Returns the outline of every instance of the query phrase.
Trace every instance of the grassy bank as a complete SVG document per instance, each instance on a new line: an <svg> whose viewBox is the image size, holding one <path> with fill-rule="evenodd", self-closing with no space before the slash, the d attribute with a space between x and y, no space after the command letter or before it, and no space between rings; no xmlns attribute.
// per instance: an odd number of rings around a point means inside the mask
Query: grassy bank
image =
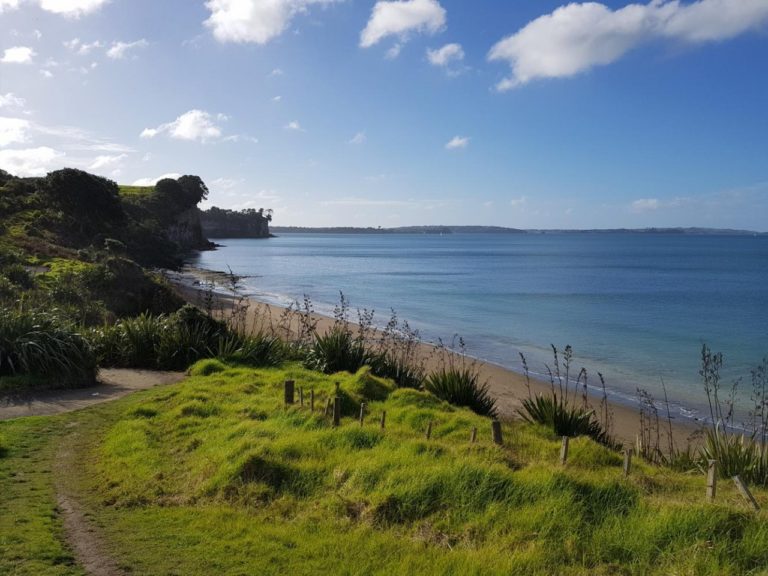
<svg viewBox="0 0 768 576"><path fill-rule="evenodd" d="M722 482L716 504L706 503L704 477L636 463L629 478L622 477L620 456L586 438L573 439L567 466L559 464L560 441L544 428L521 422L505 424L503 448L490 442L490 421L465 409L453 407L421 391L399 389L367 372L326 376L295 365L257 370L208 360L196 364L189 381L140 393L107 406L52 420L41 419L0 424L3 446L25 443L2 457L2 495L19 488L8 472L24 465L24 452L38 460L34 469L47 470L60 435L73 427L78 433L72 456L79 463L62 479L82 501L117 562L138 574L315 574L321 572L344 574L757 574L768 565L768 524L748 509L730 485ZM32 523L19 539L47 541L46 572L30 569L24 557L31 548L19 541L10 573L78 573L64 561L56 564L55 544L61 536L51 498L51 477L41 473L38 489L28 491L28 500L2 500L21 519L36 509L47 522ZM338 429L321 412L337 381L341 383L343 414ZM283 407L283 380L292 378L305 391L305 406ZM357 420L362 401L367 402L364 425ZM310 390L315 394L316 412L308 410ZM478 427L478 443L469 443L472 427ZM380 416L385 410L387 427L381 431ZM757 489L757 498L765 504L767 493ZM424 438L430 421L433 434Z"/></svg>

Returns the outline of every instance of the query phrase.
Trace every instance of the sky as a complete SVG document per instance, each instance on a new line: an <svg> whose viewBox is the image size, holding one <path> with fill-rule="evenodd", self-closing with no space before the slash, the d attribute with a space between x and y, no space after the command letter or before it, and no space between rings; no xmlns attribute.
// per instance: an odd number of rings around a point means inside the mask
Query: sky
<svg viewBox="0 0 768 576"><path fill-rule="evenodd" d="M273 209L273 225L318 226L494 225L521 228L587 228L697 226L768 231L768 0L667 0L571 3L541 0L0 0L0 168L19 176L39 176L63 167L75 167L127 184L147 185L166 175L199 174L211 191L205 206Z"/></svg>

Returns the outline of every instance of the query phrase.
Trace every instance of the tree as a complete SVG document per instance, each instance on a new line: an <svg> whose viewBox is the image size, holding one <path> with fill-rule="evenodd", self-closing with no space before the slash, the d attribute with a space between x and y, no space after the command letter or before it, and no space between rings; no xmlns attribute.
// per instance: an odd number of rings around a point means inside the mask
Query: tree
<svg viewBox="0 0 768 576"><path fill-rule="evenodd" d="M76 169L66 168L48 174L42 183L42 191L52 202L66 212L97 227L101 227L105 224L121 223L126 219L119 196L119 190L117 184L111 180Z"/></svg>
<svg viewBox="0 0 768 576"><path fill-rule="evenodd" d="M209 191L207 187L200 177L192 175L185 175L178 178L177 181L184 190L188 204L188 208L196 205L207 198Z"/></svg>

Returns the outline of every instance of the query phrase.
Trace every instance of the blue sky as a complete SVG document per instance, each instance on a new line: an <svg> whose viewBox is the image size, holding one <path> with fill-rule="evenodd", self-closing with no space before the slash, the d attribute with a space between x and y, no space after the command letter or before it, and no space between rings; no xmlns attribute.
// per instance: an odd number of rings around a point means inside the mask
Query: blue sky
<svg viewBox="0 0 768 576"><path fill-rule="evenodd" d="M768 229L768 0L721 0L579 3L538 0L208 0L0 0L0 167L18 175L39 175L64 166L79 167L126 184L150 182L166 174L200 174L211 190L209 206L273 208L275 224L382 226L429 224L482 224L529 228L700 226Z"/></svg>

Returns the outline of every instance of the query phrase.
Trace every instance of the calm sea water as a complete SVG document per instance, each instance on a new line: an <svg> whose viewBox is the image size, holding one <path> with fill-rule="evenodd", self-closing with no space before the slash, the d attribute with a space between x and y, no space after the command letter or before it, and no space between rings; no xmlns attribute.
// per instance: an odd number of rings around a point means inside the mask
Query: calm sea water
<svg viewBox="0 0 768 576"><path fill-rule="evenodd" d="M588 369L591 384L597 384L596 371L602 372L612 392L630 401L639 386L660 397L662 377L677 409L701 414L705 400L697 374L702 342L725 355L727 381L741 374L744 389L749 388L749 372L768 352L768 238L745 236L703 236L563 233L539 235L456 234L452 235L361 235L287 234L267 240L218 240L225 247L195 256L190 264L245 276L244 291L262 300L283 305L309 294L319 312L331 312L341 290L354 307L374 309L381 324L386 323L391 308L421 331L422 339L450 341L455 333L464 337L471 355L520 371L519 351L524 353L532 370L543 374L551 356L550 344L573 347L577 364Z"/></svg>

